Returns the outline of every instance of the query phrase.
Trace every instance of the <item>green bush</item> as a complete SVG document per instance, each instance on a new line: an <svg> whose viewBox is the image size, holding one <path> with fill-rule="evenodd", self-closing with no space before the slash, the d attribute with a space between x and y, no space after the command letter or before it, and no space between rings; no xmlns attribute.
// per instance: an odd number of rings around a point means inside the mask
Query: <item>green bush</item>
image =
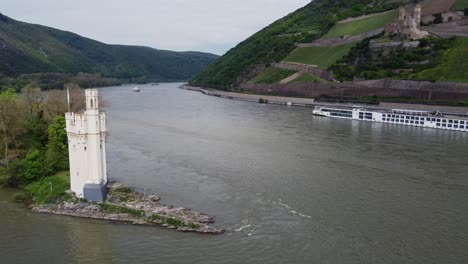
<svg viewBox="0 0 468 264"><path fill-rule="evenodd" d="M44 154L40 151L36 149L28 154L26 156L24 159L16 160L11 164L11 173L13 180L22 185L25 185L47 176L51 174L51 171L44 159Z"/></svg>
<svg viewBox="0 0 468 264"><path fill-rule="evenodd" d="M166 222L168 225L175 226L183 226L183 223L180 221L176 219L172 218L168 218L167 220L166 218Z"/></svg>
<svg viewBox="0 0 468 264"><path fill-rule="evenodd" d="M50 176L52 177L47 177L35 182L28 185L26 189L30 194L35 204L40 204L51 203L55 202L64 195L66 191L70 189L69 184L63 179L59 177L55 176Z"/></svg>
<svg viewBox="0 0 468 264"><path fill-rule="evenodd" d="M443 19L442 14L438 13L439 14L434 14L435 19L434 20L434 24L440 24L444 22Z"/></svg>
<svg viewBox="0 0 468 264"><path fill-rule="evenodd" d="M13 197L13 201L18 202L22 202L26 200L27 198L27 194L23 192L17 192L15 193L14 193L12 197Z"/></svg>

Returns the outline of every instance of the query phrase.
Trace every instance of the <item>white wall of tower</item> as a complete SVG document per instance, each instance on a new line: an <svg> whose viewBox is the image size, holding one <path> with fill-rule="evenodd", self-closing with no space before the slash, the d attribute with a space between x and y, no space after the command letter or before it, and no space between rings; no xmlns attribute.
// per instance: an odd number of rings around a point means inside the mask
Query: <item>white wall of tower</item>
<svg viewBox="0 0 468 264"><path fill-rule="evenodd" d="M104 112L99 112L98 91L95 89L88 89L85 91L86 99L86 111L82 114L66 113L66 127L68 138L69 148L70 170L71 190L79 197L83 197L83 188L85 184L94 184L107 183L106 150L106 116Z"/></svg>

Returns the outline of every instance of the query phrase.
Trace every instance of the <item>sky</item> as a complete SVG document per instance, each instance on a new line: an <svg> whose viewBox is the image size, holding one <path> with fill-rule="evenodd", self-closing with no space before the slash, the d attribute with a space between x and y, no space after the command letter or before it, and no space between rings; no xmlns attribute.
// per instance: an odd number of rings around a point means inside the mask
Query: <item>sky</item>
<svg viewBox="0 0 468 264"><path fill-rule="evenodd" d="M309 3L312 0L77 0L0 0L0 13L17 20L48 26L73 32L86 37L110 44L141 45L161 49L180 51L200 51L214 53L220 55L261 29L278 19Z"/></svg>

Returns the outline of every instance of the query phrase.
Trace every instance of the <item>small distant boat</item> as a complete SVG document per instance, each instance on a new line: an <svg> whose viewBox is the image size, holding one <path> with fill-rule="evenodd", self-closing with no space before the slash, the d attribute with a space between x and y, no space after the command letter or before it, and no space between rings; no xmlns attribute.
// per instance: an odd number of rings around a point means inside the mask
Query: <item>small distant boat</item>
<svg viewBox="0 0 468 264"><path fill-rule="evenodd" d="M159 83L151 83L152 86L159 85Z"/></svg>
<svg viewBox="0 0 468 264"><path fill-rule="evenodd" d="M133 93L134 92L138 93L141 92L141 88L139 87L134 87L133 89Z"/></svg>

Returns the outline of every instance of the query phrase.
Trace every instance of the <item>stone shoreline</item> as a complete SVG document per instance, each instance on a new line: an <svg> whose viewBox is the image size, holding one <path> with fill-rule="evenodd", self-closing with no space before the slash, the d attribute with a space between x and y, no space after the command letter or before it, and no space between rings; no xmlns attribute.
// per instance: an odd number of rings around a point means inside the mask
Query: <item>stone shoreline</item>
<svg viewBox="0 0 468 264"><path fill-rule="evenodd" d="M109 184L109 193L106 202L100 204L84 201L70 196L54 204L36 205L31 208L34 212L102 220L117 222L128 223L136 225L160 226L182 232L190 232L208 234L220 234L224 233L224 229L213 226L214 221L213 217L192 210L187 208L170 206L160 203L160 198L155 195L145 195L118 183Z"/></svg>

